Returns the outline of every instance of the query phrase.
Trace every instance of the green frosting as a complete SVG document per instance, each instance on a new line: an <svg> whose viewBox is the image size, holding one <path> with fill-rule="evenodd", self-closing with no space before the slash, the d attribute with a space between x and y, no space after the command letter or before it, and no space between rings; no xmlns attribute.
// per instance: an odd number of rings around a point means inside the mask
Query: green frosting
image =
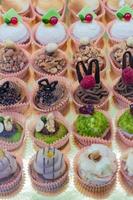
<svg viewBox="0 0 133 200"><path fill-rule="evenodd" d="M121 8L116 12L116 15L121 21L123 17L126 13L130 13L133 17L133 10L129 5L125 5L125 6Z"/></svg>
<svg viewBox="0 0 133 200"><path fill-rule="evenodd" d="M130 110L127 110L127 111L123 113L120 117L118 121L118 127L122 129L124 131L130 134L133 134L133 116L130 112Z"/></svg>
<svg viewBox="0 0 133 200"><path fill-rule="evenodd" d="M58 14L58 10L57 12L56 10L51 8L51 9L48 10L46 14L43 15L42 20L43 22L47 24L48 23L49 23L50 18L53 17L57 17L58 20L60 17L59 12Z"/></svg>
<svg viewBox="0 0 133 200"><path fill-rule="evenodd" d="M84 21L85 20L85 16L88 14L91 14L93 17L93 19L96 18L96 14L87 6L88 7L84 7L78 14L79 17L81 21Z"/></svg>
<svg viewBox="0 0 133 200"><path fill-rule="evenodd" d="M108 127L109 129L109 123L107 118L106 118L104 114L98 111L96 113L95 111L93 115L79 115L76 120L75 125L75 126L77 133L83 136L98 137L102 137L102 136L106 130Z"/></svg>
<svg viewBox="0 0 133 200"><path fill-rule="evenodd" d="M35 135L34 134L35 138L36 138L48 144L51 144L57 141L58 140L62 139L68 132L68 131L64 125L60 123L59 124L59 128L57 132L52 135L44 135L44 134L40 132L36 132L34 133Z"/></svg>
<svg viewBox="0 0 133 200"><path fill-rule="evenodd" d="M18 13L12 8L10 9L3 15L3 20L4 18L5 23L9 24L12 18L12 17L16 17L17 18L19 22L23 22L22 21L20 14L19 16Z"/></svg>

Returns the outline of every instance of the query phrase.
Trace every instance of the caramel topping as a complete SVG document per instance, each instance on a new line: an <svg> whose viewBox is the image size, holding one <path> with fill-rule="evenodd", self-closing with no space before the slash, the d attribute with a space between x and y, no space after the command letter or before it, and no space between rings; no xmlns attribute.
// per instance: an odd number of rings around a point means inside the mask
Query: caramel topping
<svg viewBox="0 0 133 200"><path fill-rule="evenodd" d="M88 155L89 159L90 159L97 162L100 161L101 157L100 152L98 151L96 151Z"/></svg>

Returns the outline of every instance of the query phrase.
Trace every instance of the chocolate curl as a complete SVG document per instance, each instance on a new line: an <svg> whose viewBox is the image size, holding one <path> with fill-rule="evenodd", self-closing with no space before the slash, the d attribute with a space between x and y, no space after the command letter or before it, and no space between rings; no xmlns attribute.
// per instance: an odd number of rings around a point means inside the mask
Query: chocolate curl
<svg viewBox="0 0 133 200"><path fill-rule="evenodd" d="M128 66L127 63L127 56L129 60L129 64L132 69L133 67L133 60L132 55L130 51L126 51L123 55L122 68L123 69L124 69Z"/></svg>
<svg viewBox="0 0 133 200"><path fill-rule="evenodd" d="M100 83L100 74L99 61L97 59L93 59L93 61L92 59L89 65L89 69L88 72L89 70L89 75L92 75L92 70L94 63L95 65L95 80L97 84Z"/></svg>
<svg viewBox="0 0 133 200"><path fill-rule="evenodd" d="M54 81L50 83L48 79L44 79L42 80L41 80L38 82L39 86L43 87L44 90L48 92L51 92L55 90L56 86L58 83L58 81Z"/></svg>
<svg viewBox="0 0 133 200"><path fill-rule="evenodd" d="M81 72L80 68L81 66L84 72L86 76L87 74L88 76L88 72L85 65L83 61L79 61L78 63L77 61L76 70L78 79L79 83L80 83L83 78L82 72Z"/></svg>

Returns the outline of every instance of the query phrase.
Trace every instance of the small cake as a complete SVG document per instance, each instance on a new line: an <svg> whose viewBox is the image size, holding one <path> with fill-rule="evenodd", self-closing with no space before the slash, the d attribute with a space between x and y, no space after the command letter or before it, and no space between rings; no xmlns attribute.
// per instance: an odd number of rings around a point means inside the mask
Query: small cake
<svg viewBox="0 0 133 200"><path fill-rule="evenodd" d="M111 187L114 182L116 178L117 168L117 162L115 154L111 151L111 149L104 145L100 144L91 144L93 145L87 147L83 149L76 155L74 165L75 165L74 168L76 178L81 185L92 192L100 192L104 191L104 192Z"/></svg>
<svg viewBox="0 0 133 200"><path fill-rule="evenodd" d="M68 178L68 172L69 166L68 161L60 151L52 147L46 147L46 148L39 150L36 154L31 161L29 165L29 170L32 183L35 188L44 192L53 192L59 189L67 182Z"/></svg>
<svg viewBox="0 0 133 200"><path fill-rule="evenodd" d="M74 136L78 143L83 146L87 146L91 144L92 143L97 143L110 144L111 136L111 124L108 116L105 112L98 110L94 109L94 106L92 105L88 105L86 106L80 107L78 116L77 117L75 121L73 126Z"/></svg>
<svg viewBox="0 0 133 200"><path fill-rule="evenodd" d="M108 103L109 92L100 79L100 75L99 64L98 60L94 59L92 59L88 67L88 69L82 61L80 61L78 62L76 67L79 84L76 83L73 89L73 100L76 105L76 106L80 107L85 105L92 104L96 107L101 108L105 108L105 110ZM93 77L92 71L94 65L95 67L95 74ZM82 75L82 72L84 72L84 75Z"/></svg>
<svg viewBox="0 0 133 200"><path fill-rule="evenodd" d="M18 189L20 185L22 180L22 163L14 156L8 152L4 150L0 149L0 195L8 195L13 192L17 190L17 187Z"/></svg>
<svg viewBox="0 0 133 200"><path fill-rule="evenodd" d="M55 43L50 43L43 49L39 50L33 54L32 59L32 65L34 70L38 76L50 75L62 75L66 72L67 68L68 61L67 60L65 53L59 49L58 50L58 45Z"/></svg>
<svg viewBox="0 0 133 200"><path fill-rule="evenodd" d="M55 43L60 46L61 45L62 45L66 42L68 35L67 37L67 32L65 27L64 24L59 21L60 16L58 12L57 11L53 9L49 9L46 13L46 14L43 15L42 19L43 20L36 25L35 24L33 35L35 43L40 46L44 46L50 43Z"/></svg>
<svg viewBox="0 0 133 200"><path fill-rule="evenodd" d="M41 110L39 111L47 112L45 113L57 110L61 110L65 107L68 102L69 97L68 92L68 90L65 84L65 79L55 76L55 78L52 78L48 77L40 79L35 86L35 88L33 92L32 99L33 97L33 104L35 108Z"/></svg>
<svg viewBox="0 0 133 200"><path fill-rule="evenodd" d="M75 42L73 43L79 43L82 38L85 38L89 40L97 42L101 39L104 34L105 31L102 23L95 20L96 14L93 12L88 7L84 7L78 14L80 20L75 22L75 23L70 26L69 31L71 39Z"/></svg>
<svg viewBox="0 0 133 200"><path fill-rule="evenodd" d="M8 12L3 15L4 23L0 25L0 43L2 43L9 39L14 42L20 45L24 45L27 46L30 42L30 34L29 27L24 23L23 22L21 18L16 12L15 10L11 8Z"/></svg>

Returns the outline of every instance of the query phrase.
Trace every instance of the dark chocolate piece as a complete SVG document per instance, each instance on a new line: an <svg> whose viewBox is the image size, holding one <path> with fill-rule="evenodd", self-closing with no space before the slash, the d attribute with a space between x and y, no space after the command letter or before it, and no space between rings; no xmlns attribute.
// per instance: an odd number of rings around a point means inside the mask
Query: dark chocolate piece
<svg viewBox="0 0 133 200"><path fill-rule="evenodd" d="M85 106L79 108L79 112L82 114L86 114L93 115L94 111L94 106L91 104L89 104Z"/></svg>
<svg viewBox="0 0 133 200"><path fill-rule="evenodd" d="M124 69L129 66L128 65L129 62L130 67L133 68L133 60L132 55L130 51L126 51L123 55L123 60L122 69ZM129 61L128 63L127 62L127 57Z"/></svg>

